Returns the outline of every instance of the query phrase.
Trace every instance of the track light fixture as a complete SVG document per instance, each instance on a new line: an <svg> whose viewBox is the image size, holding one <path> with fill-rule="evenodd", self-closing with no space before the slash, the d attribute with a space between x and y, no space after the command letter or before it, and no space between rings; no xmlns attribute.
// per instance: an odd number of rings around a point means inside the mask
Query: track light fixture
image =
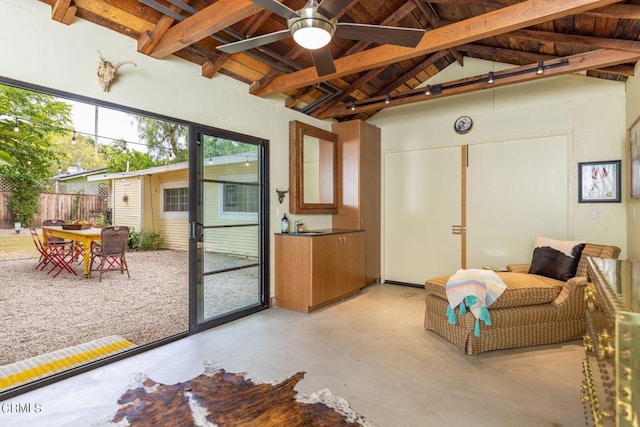
<svg viewBox="0 0 640 427"><path fill-rule="evenodd" d="M245 167L249 167L250 165L249 159L248 156L246 156Z"/></svg>
<svg viewBox="0 0 640 427"><path fill-rule="evenodd" d="M15 127L14 125L13 131L17 133L20 131L19 126L19 122L17 117L16 116L15 123Z"/></svg>
<svg viewBox="0 0 640 427"><path fill-rule="evenodd" d="M471 85L488 83L493 84L496 79L506 79L527 74L532 74L539 75L544 74L547 69L552 69L569 65L569 60L563 59L545 64L544 61L540 61L527 67L522 67L512 70L502 70L496 75L494 71L490 71L485 75L479 75L474 78L461 80L439 84L429 85L406 92L398 93L394 95L394 101L400 101L418 96L422 96L439 95L448 90L459 88ZM365 112L371 105L375 108L385 108L382 104L383 102L380 97L376 97L369 100L359 100L357 107L364 107ZM354 111L356 108L356 103L352 101L347 104L345 101L345 108ZM389 94L384 96L384 105L389 104L391 99Z"/></svg>

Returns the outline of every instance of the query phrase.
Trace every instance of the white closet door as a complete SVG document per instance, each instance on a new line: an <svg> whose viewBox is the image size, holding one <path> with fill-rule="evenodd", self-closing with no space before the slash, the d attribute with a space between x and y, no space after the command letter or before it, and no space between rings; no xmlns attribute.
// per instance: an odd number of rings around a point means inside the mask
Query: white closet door
<svg viewBox="0 0 640 427"><path fill-rule="evenodd" d="M509 263L531 262L532 246L536 236L541 235L562 239L567 237L568 217L568 200L567 139L565 135L535 139L475 145L469 147L467 175L467 268L479 268L483 266L503 266Z"/></svg>
<svg viewBox="0 0 640 427"><path fill-rule="evenodd" d="M461 236L451 234L452 224L460 224L461 210L461 147L390 153L385 154L384 201L384 275L385 280L424 285L425 280L433 276L450 274L460 268L461 250Z"/></svg>

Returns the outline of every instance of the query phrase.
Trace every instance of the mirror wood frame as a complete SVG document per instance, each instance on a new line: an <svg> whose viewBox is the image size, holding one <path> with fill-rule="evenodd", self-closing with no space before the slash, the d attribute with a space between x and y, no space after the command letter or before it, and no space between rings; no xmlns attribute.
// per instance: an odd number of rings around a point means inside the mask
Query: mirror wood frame
<svg viewBox="0 0 640 427"><path fill-rule="evenodd" d="M290 204L289 208L291 213L298 214L330 214L337 213L338 209L338 197L337 148L338 138L336 134L298 121L291 121L289 124L289 160ZM332 203L304 203L304 165L303 161L304 157L304 136L306 135L316 138L322 141L327 141L333 143L332 158L332 193L333 191Z"/></svg>

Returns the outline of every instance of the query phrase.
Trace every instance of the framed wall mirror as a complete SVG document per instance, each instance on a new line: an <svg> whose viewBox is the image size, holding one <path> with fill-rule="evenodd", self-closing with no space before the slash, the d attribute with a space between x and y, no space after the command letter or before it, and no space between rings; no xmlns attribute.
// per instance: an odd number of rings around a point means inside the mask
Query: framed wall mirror
<svg viewBox="0 0 640 427"><path fill-rule="evenodd" d="M291 121L289 129L290 133L289 147L290 151L290 168L289 172L290 190L290 213L309 214L337 213L337 135L332 133L298 121Z"/></svg>

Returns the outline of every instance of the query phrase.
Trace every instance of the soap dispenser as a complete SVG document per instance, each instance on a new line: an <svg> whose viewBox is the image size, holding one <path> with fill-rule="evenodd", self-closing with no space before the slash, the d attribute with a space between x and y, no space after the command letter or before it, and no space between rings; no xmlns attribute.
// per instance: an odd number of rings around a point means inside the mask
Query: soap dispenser
<svg viewBox="0 0 640 427"><path fill-rule="evenodd" d="M289 221L285 213L281 221L281 233L288 233L289 231Z"/></svg>

